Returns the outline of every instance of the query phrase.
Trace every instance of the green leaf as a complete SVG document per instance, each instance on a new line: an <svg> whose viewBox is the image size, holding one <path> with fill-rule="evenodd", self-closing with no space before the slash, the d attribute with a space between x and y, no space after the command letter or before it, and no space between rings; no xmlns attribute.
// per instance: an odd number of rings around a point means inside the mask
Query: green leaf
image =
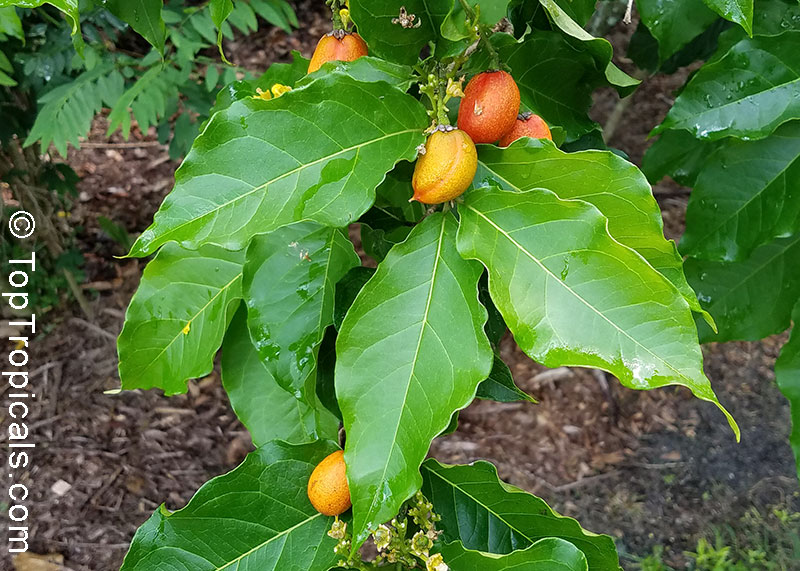
<svg viewBox="0 0 800 571"><path fill-rule="evenodd" d="M608 220L608 230L613 238L638 252L679 290L694 311L702 312L694 292L688 284L682 270L682 259L673 242L664 238L661 211L651 192L650 186L642 173L632 164L609 151L586 151L566 154L547 141L526 139L518 141L505 149L487 145L479 145L479 168L475 179L481 183L492 182L507 190L526 191L536 188L546 188L562 199L579 199L593 204Z"/></svg>
<svg viewBox="0 0 800 571"><path fill-rule="evenodd" d="M595 59L600 67L604 68L606 79L610 85L617 87L622 95L630 93L640 82L624 73L612 62L613 50L611 43L603 38L597 38L588 33L584 28L572 19L556 0L539 0L556 26L569 36L582 42Z"/></svg>
<svg viewBox="0 0 800 571"><path fill-rule="evenodd" d="M117 17L129 24L131 28L147 40L163 57L166 34L166 29L162 16L163 0L109 0L103 4Z"/></svg>
<svg viewBox="0 0 800 571"><path fill-rule="evenodd" d="M19 39L24 42L25 38L21 22L17 13L13 6L0 8L0 35L5 35Z"/></svg>
<svg viewBox="0 0 800 571"><path fill-rule="evenodd" d="M124 84L122 76L114 67L111 62L99 64L91 70L84 72L72 81L52 89L39 98L40 108L33 126L25 141L25 146L29 146L39 141L42 149L47 149L52 143L64 158L67 153L67 146L70 142L74 147L79 148L80 138L87 134L96 113L100 111L104 104L109 105L122 91Z"/></svg>
<svg viewBox="0 0 800 571"><path fill-rule="evenodd" d="M759 139L768 136L781 124L800 117L800 69L796 64L800 46L800 31L788 31L778 36L757 37L739 41L720 59L704 66L693 76L676 100L664 121L652 131L654 135L668 129L686 129L697 138L715 140L731 136L746 139Z"/></svg>
<svg viewBox="0 0 800 571"><path fill-rule="evenodd" d="M511 371L499 356L495 353L493 367L488 378L480 383L476 395L477 398L492 400L499 402L508 402L525 401L533 403L537 402L535 399L520 389L514 382Z"/></svg>
<svg viewBox="0 0 800 571"><path fill-rule="evenodd" d="M512 569L516 571L588 571L587 561L582 552L569 542L556 538L543 539L523 550L517 551L507 555L500 555L464 549L463 545L459 542L443 545L441 551L444 559L452 571L502 571Z"/></svg>
<svg viewBox="0 0 800 571"><path fill-rule="evenodd" d="M795 233L800 227L800 120L781 126L771 137L757 141L729 140L706 161L698 176L688 204L686 216L686 231L680 243L682 253L702 259L725 261L741 260L749 256L755 248L777 237Z"/></svg>
<svg viewBox="0 0 800 571"><path fill-rule="evenodd" d="M654 184L666 176L670 176L681 185L693 187L697 177L702 170L706 160L715 150L721 146L722 142L713 142L696 139L688 131L680 130L665 130L647 150L642 160L642 170L650 182Z"/></svg>
<svg viewBox="0 0 800 571"><path fill-rule="evenodd" d="M196 251L188 250L174 244L167 244L145 268L140 284L128 307L123 328L118 340L119 372L123 389L159 387L168 395L186 392L186 379L203 376L212 370L214 357L241 296L243 252L231 252L215 246L205 246Z"/></svg>
<svg viewBox="0 0 800 571"><path fill-rule="evenodd" d="M521 349L534 359L548 367L581 366L603 369L617 376L625 386L635 389L650 389L675 384L688 387L695 395L720 407L738 438L740 432L734 421L719 403L702 369L702 358L689 306L677 289L635 252L613 239L606 230L607 220L594 206L580 200L562 200L548 190L539 189L522 193L492 190L471 190L459 210L461 221L458 236L458 250L466 258L479 260L489 269L490 293Z"/></svg>
<svg viewBox="0 0 800 571"><path fill-rule="evenodd" d="M341 325L348 311L358 294L374 273L376 269L360 266L352 268L344 277L342 277L336 285L334 312L334 325L337 330L341 328Z"/></svg>
<svg viewBox="0 0 800 571"><path fill-rule="evenodd" d="M251 341L247 326L247 310L242 304L236 313L224 338L222 353L222 382L236 415L249 431L255 445L259 446L276 439L292 443L306 442L322 438L337 439L338 421L318 403L314 394L303 400L283 388L263 365Z"/></svg>
<svg viewBox="0 0 800 571"><path fill-rule="evenodd" d="M757 248L748 259L740 262L714 262L688 258L685 265L688 280L697 292L701 305L711 313L718 327L719 334L715 335L705 327L699 327L700 342L743 340L757 340L785 330L789 327L791 310L800 293L800 233Z"/></svg>
<svg viewBox="0 0 800 571"><path fill-rule="evenodd" d="M704 4L703 0L636 0L637 7L641 21L646 25L652 35L657 41L660 62L664 62L699 35L717 19L717 15Z"/></svg>
<svg viewBox="0 0 800 571"><path fill-rule="evenodd" d="M798 325L800 321L800 303L796 303L792 318L794 325L791 336L783 347L775 365L775 371L776 381L781 391L790 404L792 429L789 440L796 460L798 476L800 479L800 329Z"/></svg>
<svg viewBox="0 0 800 571"><path fill-rule="evenodd" d="M416 63L422 48L430 42L441 42L440 26L453 5L452 1L444 0L391 0L380 2L372 0L350 0L350 15L358 27L358 32L368 44L370 54L393 62L409 65ZM419 27L404 28L400 25L391 22L400 15L401 6L405 8L407 13L415 16L414 24L420 23Z"/></svg>
<svg viewBox="0 0 800 571"><path fill-rule="evenodd" d="M282 0L250 0L250 4L257 14L270 23L281 28L288 33L292 33L292 26L297 27L298 23L293 10L287 3Z"/></svg>
<svg viewBox="0 0 800 571"><path fill-rule="evenodd" d="M752 35L753 29L753 0L703 0L708 7L724 18L740 25L746 31L748 35Z"/></svg>
<svg viewBox="0 0 800 571"><path fill-rule="evenodd" d="M545 538L558 538L569 542L584 553L592 571L618 571L620 565L612 537L597 534L584 530L576 520L559 515L540 498L501 481L494 466L484 460L468 465L445 466L434 459L427 459L423 465L423 493L434 504L434 511L443 518L437 527L443 531L443 537L446 542L462 541L466 549L499 554L506 554L525 549Z"/></svg>
<svg viewBox="0 0 800 571"><path fill-rule="evenodd" d="M176 187L166 198L152 224L138 239L131 251L132 256L147 256L165 242L175 240L192 247L205 243L215 243L230 249L242 248L254 234L266 232L292 222L309 219L328 225L342 227L357 219L374 202L374 189L397 161L414 158L417 146L423 142L427 116L421 104L412 97L383 83L362 83L334 73L272 100L243 99L215 114L176 173Z"/></svg>
<svg viewBox="0 0 800 571"><path fill-rule="evenodd" d="M34 9L45 4L50 4L62 12L70 23L71 27L71 33L73 44L78 53L82 55L85 44L82 37L80 27L80 21L79 4L78 0L4 0L0 2L0 8L6 8L16 6L22 8Z"/></svg>
<svg viewBox="0 0 800 571"><path fill-rule="evenodd" d="M598 70L594 57L587 48L582 50L572 45L568 38L557 32L538 31L519 43L507 34L497 33L492 38L498 49L501 60L511 68L511 72L519 87L523 104L546 120L548 124L561 126L567 131L567 141L573 141L597 126L588 116L588 111L592 104L592 92L594 88L607 83L604 73Z"/></svg>
<svg viewBox="0 0 800 571"><path fill-rule="evenodd" d="M383 81L405 92L417 79L413 74L413 70L410 66L397 64L371 56L364 56L352 61L331 61L326 63L318 70L304 77L297 83L297 87L307 84L320 76L335 73L346 75L356 80L369 83Z"/></svg>
<svg viewBox="0 0 800 571"><path fill-rule="evenodd" d="M218 30L217 39L217 45L221 59L226 63L231 64L225 56L222 45L223 25L233 11L234 6L232 0L210 0L209 7L212 20L215 26Z"/></svg>
<svg viewBox="0 0 800 571"><path fill-rule="evenodd" d="M479 304L477 283L481 273L480 265L460 258L455 247L456 221L452 214L434 213L413 229L406 241L394 247L356 298L342 325L337 342L336 389L347 433L345 458L354 510L354 547L358 547L371 529L395 516L403 502L414 494L421 485L419 467L428 451L431 440L446 428L454 411L464 408L474 397L478 383L488 377L492 363L492 350L483 330L487 311Z"/></svg>
<svg viewBox="0 0 800 571"><path fill-rule="evenodd" d="M337 448L332 442L324 441L301 445L295 445L274 441L249 454L243 463L233 471L213 479L202 486L183 509L170 513L163 505L137 530L120 571L151 571L155 569L183 569L195 571L232 571L236 569L324 571L334 567L338 557L333 550L337 542L326 535L334 519L316 512L308 500L306 490L308 479L316 464Z"/></svg>
<svg viewBox="0 0 800 571"><path fill-rule="evenodd" d="M455 2L450 11L441 25L442 36L447 39L453 41L460 41L471 37L473 33L469 30L468 23L468 18L460 2ZM474 9L479 6L479 21L490 28L507 15L508 6L511 0L472 0L467 3Z"/></svg>
<svg viewBox="0 0 800 571"><path fill-rule="evenodd" d="M298 394L300 399L313 399L316 385L315 375L317 350L327 327L333 323L335 287L337 282L352 268L360 265L360 260L347 236L342 230L323 226L313 222L300 222L255 237L248 247L243 272L242 290L248 310L248 325L251 337L261 360L279 385L292 394Z"/></svg>

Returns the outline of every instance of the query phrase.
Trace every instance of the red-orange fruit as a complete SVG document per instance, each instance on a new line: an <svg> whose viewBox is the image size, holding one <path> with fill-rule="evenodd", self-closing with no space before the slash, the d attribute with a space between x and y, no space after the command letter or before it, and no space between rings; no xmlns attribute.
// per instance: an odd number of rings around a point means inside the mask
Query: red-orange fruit
<svg viewBox="0 0 800 571"><path fill-rule="evenodd" d="M346 477L346 467L342 450L338 450L325 458L316 466L309 479L307 490L308 497L315 509L324 515L331 516L340 515L352 506L348 483Z"/></svg>
<svg viewBox="0 0 800 571"><path fill-rule="evenodd" d="M341 39L337 39L332 32L322 37L318 43L308 67L308 74L317 70L324 64L330 61L352 61L368 54L368 50L367 45L361 37L356 33L345 33Z"/></svg>
<svg viewBox="0 0 800 571"><path fill-rule="evenodd" d="M460 104L457 123L459 128L465 131L475 143L491 143L496 141L512 128L518 114L520 102L520 95L519 90L513 78L503 70L480 73L472 78L466 86L462 100Z"/></svg>
<svg viewBox="0 0 800 571"><path fill-rule="evenodd" d="M477 167L477 153L474 143L464 131L450 128L450 130L438 130L429 136L425 145L425 153L420 155L416 163L412 179L414 194L413 199L426 204L437 204L452 200L460 195L468 188L474 177Z"/></svg>
<svg viewBox="0 0 800 571"><path fill-rule="evenodd" d="M551 132L546 122L540 116L528 112L519 115L511 129L499 140L499 146L506 147L519 138L526 137L552 140Z"/></svg>

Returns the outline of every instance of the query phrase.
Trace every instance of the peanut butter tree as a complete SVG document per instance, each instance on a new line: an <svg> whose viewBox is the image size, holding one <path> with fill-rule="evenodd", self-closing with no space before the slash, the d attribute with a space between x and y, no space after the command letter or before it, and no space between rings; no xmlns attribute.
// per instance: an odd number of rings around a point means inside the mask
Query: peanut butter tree
<svg viewBox="0 0 800 571"><path fill-rule="evenodd" d="M530 570L616 570L620 566L613 540L554 512L539 498L503 483L489 462L451 467L426 458L432 439L456 429L458 413L475 398L533 401L515 385L497 347L508 330L524 352L542 365L602 368L636 391L679 385L720 409L738 439L737 424L716 398L704 371L697 332L731 338L742 322L696 291L711 274L719 288L736 286L726 260L746 260L752 274L776 269L764 262L796 250L797 186L798 53L799 5L781 0L638 1L641 23L630 49L642 69L669 71L694 59L711 58L689 82L667 117L644 166L652 181L665 174L696 184L681 252L693 256L686 273L678 247L664 237L660 211L644 173L603 144L599 126L587 116L593 89L608 85L627 97L639 83L612 64L612 45L585 30L596 4L589 0L421 1L330 0L332 27L309 62L296 53L292 62L272 65L262 76L227 84L176 175L175 186L128 256L150 257L118 342L122 389L160 388L168 396L186 391L186 380L208 374L221 347L222 380L233 408L258 447L238 468L205 484L181 511L158 509L136 533L123 570L325 569ZM751 317L770 332L787 327L797 278L772 296L781 303ZM365 267L347 233L351 224L359 224L363 248L378 268ZM220 27L234 5L229 0L209 2L214 23ZM377 547L377 559L360 549L368 539ZM796 349L785 358L796 376ZM748 216L771 224L740 224ZM757 170L748 161L758 149Z"/></svg>

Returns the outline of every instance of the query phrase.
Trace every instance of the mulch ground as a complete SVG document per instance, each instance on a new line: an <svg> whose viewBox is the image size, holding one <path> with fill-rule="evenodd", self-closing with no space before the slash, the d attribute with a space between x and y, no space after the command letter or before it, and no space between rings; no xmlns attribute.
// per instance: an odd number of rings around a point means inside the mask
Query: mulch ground
<svg viewBox="0 0 800 571"><path fill-rule="evenodd" d="M623 389L615 379L582 368L548 370L531 361L506 338L501 349L517 383L540 401L538 405L477 401L462 413L458 431L433 443L432 455L446 462L467 462L481 458L494 462L505 480L540 495L564 514L576 517L589 529L614 535L628 563L658 544L666 545L665 558L677 567L686 563L683 555L710 526L736 522L753 506L765 509L797 494L791 450L786 443L789 423L788 408L774 384L773 364L784 337L757 342L705 346L706 370L720 398L742 427L742 443L737 445L720 412L680 388L641 392ZM142 273L143 261L113 259L123 250L100 229L96 218L104 215L134 234L144 229L171 185L175 164L151 134L133 133L129 141L104 139L105 121L97 119L87 146L70 152L69 162L83 178L71 220L82 227L78 237L86 262L85 290L96 316L90 321L74 306L43 315L49 331L33 345L32 362L40 364L31 377L40 399L33 428L38 443L34 464L27 476L33 496L32 551L63 554L65 567L76 570L117 570L136 528L163 502L171 509L181 508L203 482L234 467L250 449L249 437L232 412L216 373L189 383L188 394L167 398L154 391L133 391L111 396L102 391L118 387L115 340L123 321L125 309ZM686 78L686 71L670 78L653 77L635 95L611 142L640 164L649 130L664 116L674 92ZM264 29L245 44L228 46L236 61L254 69L264 69L270 61L286 61L292 48L308 55L328 24L316 3L303 2L297 10L306 30L290 38L278 29ZM654 188L663 209L668 238L679 237L688 193L670 181ZM617 102L615 93L600 91L594 115L602 123ZM620 27L611 33L615 45L624 47L630 29Z"/></svg>

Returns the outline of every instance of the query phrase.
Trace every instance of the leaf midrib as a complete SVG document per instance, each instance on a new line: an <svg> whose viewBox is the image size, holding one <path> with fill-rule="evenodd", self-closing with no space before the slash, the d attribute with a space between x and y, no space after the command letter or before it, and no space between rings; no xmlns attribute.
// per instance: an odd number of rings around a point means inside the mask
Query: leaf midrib
<svg viewBox="0 0 800 571"><path fill-rule="evenodd" d="M630 340L635 346L640 348L671 370L681 379L685 379L686 383L691 385L692 381L684 374L629 335L626 331L622 329L565 283L557 277L532 254L503 229L482 213L469 204L464 206L474 212L488 223L537 265L553 280L559 284L578 300L622 335Z"/></svg>

